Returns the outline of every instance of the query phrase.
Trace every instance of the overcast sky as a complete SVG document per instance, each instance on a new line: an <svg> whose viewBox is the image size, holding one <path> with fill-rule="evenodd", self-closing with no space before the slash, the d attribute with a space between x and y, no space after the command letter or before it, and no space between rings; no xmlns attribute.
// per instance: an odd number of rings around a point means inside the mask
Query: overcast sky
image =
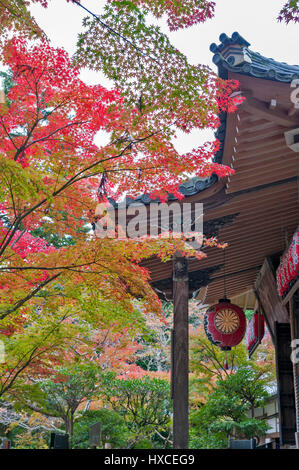
<svg viewBox="0 0 299 470"><path fill-rule="evenodd" d="M208 21L204 24L195 26L188 29L170 33L166 25L166 21L160 21L163 30L169 37L172 43L187 56L192 63L198 63L207 64L216 71L212 61L212 54L208 49L212 42L218 43L219 35L223 32L230 36L236 30L251 44L251 49L273 59L291 64L299 64L299 25L293 24L287 25L277 22L276 18L285 0L216 0L216 11L214 19ZM77 35L82 29L81 23L86 14L79 6L62 0L51 0L49 6L46 10L37 4L33 5L31 10L38 23L50 38L53 46L63 47L71 54L75 53ZM176 142L177 150L184 152L190 150L212 136L208 133L197 131L188 136L181 134ZM86 83L93 84L100 83L109 87L109 83L101 74L86 70L82 70L81 77ZM100 13L102 7L106 2L102 0L82 0L82 4L95 13ZM98 144L100 144L103 136L99 136Z"/></svg>

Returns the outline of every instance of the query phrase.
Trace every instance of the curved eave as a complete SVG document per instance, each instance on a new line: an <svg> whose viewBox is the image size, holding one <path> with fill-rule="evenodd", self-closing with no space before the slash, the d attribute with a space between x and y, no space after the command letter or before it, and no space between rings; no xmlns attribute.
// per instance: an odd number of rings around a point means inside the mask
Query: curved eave
<svg viewBox="0 0 299 470"><path fill-rule="evenodd" d="M267 59L268 63L268 67L263 67L259 65L249 64L245 63L238 66L232 66L222 57L218 54L214 54L213 61L218 67L219 77L226 79L227 77L227 72L232 72L257 78L285 83L290 83L294 80L299 78L299 67L293 66L287 66L290 68L283 67L284 63L278 63L271 59ZM253 52L249 55L253 56ZM255 53L256 56L260 54ZM265 57L259 56L263 59Z"/></svg>

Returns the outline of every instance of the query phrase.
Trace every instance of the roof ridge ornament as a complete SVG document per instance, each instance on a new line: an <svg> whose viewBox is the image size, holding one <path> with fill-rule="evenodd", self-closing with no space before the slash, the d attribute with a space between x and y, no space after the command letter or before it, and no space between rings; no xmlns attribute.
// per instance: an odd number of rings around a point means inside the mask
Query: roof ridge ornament
<svg viewBox="0 0 299 470"><path fill-rule="evenodd" d="M250 43L243 38L238 32L234 32L230 38L223 32L219 38L220 44L213 43L210 47L211 52L214 54L213 61L218 67L220 77L226 79L229 70L230 71L258 78L286 83L291 83L294 79L299 78L299 65L289 65L284 62L278 62L271 58L267 58L260 54L249 49Z"/></svg>
<svg viewBox="0 0 299 470"><path fill-rule="evenodd" d="M238 32L234 32L230 38L224 33L220 34L219 39L219 41L222 43L218 46L214 43L210 45L210 51L214 53L218 53L217 52L221 53L223 49L227 47L227 46L236 45L236 44L242 47L249 47L251 44L242 37Z"/></svg>

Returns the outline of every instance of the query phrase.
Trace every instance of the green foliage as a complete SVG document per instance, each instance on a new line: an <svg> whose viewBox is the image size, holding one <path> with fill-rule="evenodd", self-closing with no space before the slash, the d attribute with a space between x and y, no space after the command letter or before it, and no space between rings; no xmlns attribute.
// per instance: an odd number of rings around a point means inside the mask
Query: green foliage
<svg viewBox="0 0 299 470"><path fill-rule="evenodd" d="M29 431L25 432L24 431L17 434L14 439L14 449L48 449L49 436L46 436L46 433L42 432L33 432L33 433Z"/></svg>
<svg viewBox="0 0 299 470"><path fill-rule="evenodd" d="M202 325L191 335L190 346L190 369L193 373L190 380L191 386L191 398L195 404L199 396L202 402L207 398L214 389L217 381L234 374L236 370L245 368L254 369L261 379L269 383L275 381L274 348L270 338L262 344L256 354L249 359L248 352L244 341L227 353L227 354L218 347L212 344L206 336ZM226 355L228 363L228 371L224 366Z"/></svg>
<svg viewBox="0 0 299 470"><path fill-rule="evenodd" d="M19 398L17 406L30 410L37 411L45 416L61 418L63 420L65 431L72 436L75 414L82 403L89 399L93 398L97 393L99 377L99 371L96 365L75 362L73 365L66 366L58 368L56 373L49 378L35 383L31 385L23 384L23 396Z"/></svg>
<svg viewBox="0 0 299 470"><path fill-rule="evenodd" d="M212 344L206 336L204 331L200 328L191 336L190 345L190 370L195 374L191 376L191 395L193 394L196 402L196 397L200 397L204 399L208 396L214 388L216 380L222 379L230 374L230 371L237 367L248 365L249 362L246 347L243 343L239 345L227 353L227 357L229 366L229 370L226 370L224 366L225 360L225 352L218 347Z"/></svg>
<svg viewBox="0 0 299 470"><path fill-rule="evenodd" d="M189 449L219 449L227 447L227 439L226 435L222 432L216 432L211 433L208 428L203 426L201 422L199 422L198 426L202 426L200 431L200 434L197 428L191 427L189 435Z"/></svg>
<svg viewBox="0 0 299 470"><path fill-rule="evenodd" d="M250 321L253 315L254 311L252 310L247 310L244 312L246 317L247 321Z"/></svg>
<svg viewBox="0 0 299 470"><path fill-rule="evenodd" d="M3 89L6 99L6 102L9 106L10 102L10 101L7 96L10 90L14 85L13 79L13 75L11 71L9 70L7 71L0 71L0 77L2 77L2 81Z"/></svg>
<svg viewBox="0 0 299 470"><path fill-rule="evenodd" d="M218 381L215 389L205 404L191 414L191 424L192 426L191 439L192 444L203 448L226 447L229 436L234 436L238 438L244 438L259 437L265 434L268 427L267 423L263 420L248 417L248 413L252 408L261 406L268 395L265 387L266 381L260 378L260 373L250 367L240 367L236 372L230 375L223 380Z"/></svg>
<svg viewBox="0 0 299 470"><path fill-rule="evenodd" d="M63 236L63 237L56 233L50 230L46 230L44 226L36 229L31 232L32 236L37 237L39 237L45 239L48 243L49 244L54 246L58 248L65 246L72 246L76 243L75 242L74 238L70 236Z"/></svg>
<svg viewBox="0 0 299 470"><path fill-rule="evenodd" d="M148 439L143 439L136 444L134 448L137 449L152 449L153 447L152 442Z"/></svg>
<svg viewBox="0 0 299 470"><path fill-rule="evenodd" d="M53 365L62 355L65 349L69 346L73 344L74 336L80 329L80 325L76 325L64 323L66 316L61 312L53 312L49 315L45 307L42 316L33 310L31 316L31 322L24 325L22 330L14 318L3 321L1 327L8 333L16 327L16 332L12 335L0 332L0 338L4 345L5 353L5 362L0 363L0 396L9 393L10 389L17 390L17 382L22 379L25 373L30 369L32 376L45 374L52 370Z"/></svg>
<svg viewBox="0 0 299 470"><path fill-rule="evenodd" d="M103 408L96 410L90 410L86 411L77 417L77 419L74 424L74 431L72 439L72 448L90 448L89 435L91 425L100 422L101 424L101 431L102 447L104 447L105 443L110 443L113 448L126 448L130 435L124 419L121 415L112 410Z"/></svg>
<svg viewBox="0 0 299 470"><path fill-rule="evenodd" d="M6 38L8 33L12 31L18 31L22 33L23 37L28 37L34 39L42 36L43 32L37 24L35 20L31 15L29 8L31 3L27 0L6 0L0 2L0 13L1 21L0 28L1 38L1 42ZM45 6L46 2L45 0L30 0L33 2L39 2Z"/></svg>
<svg viewBox="0 0 299 470"><path fill-rule="evenodd" d="M133 435L131 448L144 439L151 437L157 431L168 429L170 422L171 406L169 384L166 380L146 377L139 379L118 379L112 374L106 374L103 378L101 393L106 402L110 404L114 410L123 416L130 431Z"/></svg>
<svg viewBox="0 0 299 470"><path fill-rule="evenodd" d="M200 110L203 124L207 126L209 118L205 115L210 105L212 110L217 111L211 102L207 104L208 89L207 84L209 72L206 67L199 65L194 66L189 64L185 55L172 45L169 39L158 26L149 24L146 7L129 2L118 2L112 1L105 4L101 20L116 32L113 34L95 19L85 18L83 22L85 29L79 36L75 58L79 65L102 71L110 79L114 81L117 88L121 91L126 103L135 106L139 102L143 112L149 112L155 108L159 101L159 113L155 117L157 123L171 118L171 113L175 112L186 105L190 110L195 107ZM196 124L193 116L189 112L188 119ZM187 121L181 125L183 131L188 126ZM172 134L168 130L168 137Z"/></svg>
<svg viewBox="0 0 299 470"><path fill-rule="evenodd" d="M266 389L268 381L262 377L262 373L254 368L244 367L240 367L236 373L230 375L226 380L219 382L217 389L227 397L233 399L236 395L240 400L244 408L248 409L248 407L258 407L262 405L264 401L269 395Z"/></svg>

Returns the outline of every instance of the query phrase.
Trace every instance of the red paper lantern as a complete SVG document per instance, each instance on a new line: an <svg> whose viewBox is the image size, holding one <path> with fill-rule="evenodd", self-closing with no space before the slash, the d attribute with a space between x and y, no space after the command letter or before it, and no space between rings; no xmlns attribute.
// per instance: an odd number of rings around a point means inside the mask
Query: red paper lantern
<svg viewBox="0 0 299 470"><path fill-rule="evenodd" d="M288 250L283 256L280 263L276 273L277 284L278 292L281 297L284 297L289 289L298 277L299 273L299 231L296 231L294 235L291 243Z"/></svg>
<svg viewBox="0 0 299 470"><path fill-rule="evenodd" d="M253 352L256 347L260 343L264 336L265 330L265 322L264 317L263 315L256 312L253 316L249 323L247 331L246 342L247 348L250 354Z"/></svg>
<svg viewBox="0 0 299 470"><path fill-rule="evenodd" d="M244 337L246 329L246 318L242 309L235 305L230 303L230 300L226 299L221 299L219 303L210 307L207 311L204 318L204 326L207 337L212 343L224 350L229 350L240 343Z"/></svg>

